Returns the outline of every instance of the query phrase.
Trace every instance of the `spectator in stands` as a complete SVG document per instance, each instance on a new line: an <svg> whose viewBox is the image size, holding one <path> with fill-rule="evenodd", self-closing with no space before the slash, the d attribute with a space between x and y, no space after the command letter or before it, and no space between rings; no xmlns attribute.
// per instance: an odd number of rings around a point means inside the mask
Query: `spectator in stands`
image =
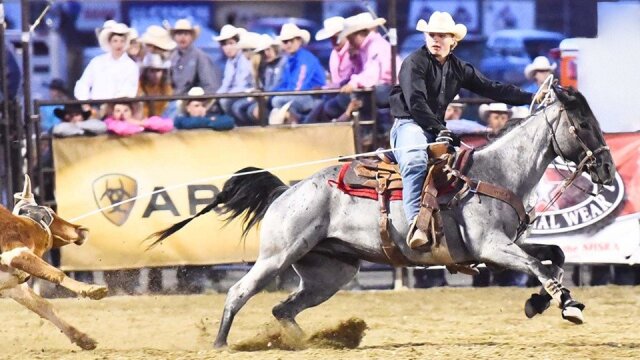
<svg viewBox="0 0 640 360"><path fill-rule="evenodd" d="M113 104L111 113L112 114L105 119L108 131L117 135L126 136L140 133L146 130L155 132L164 133L171 131L173 128L173 122L171 119L163 118L156 116L152 116L148 118L136 118L135 116L134 105L130 102L119 103Z"/></svg>
<svg viewBox="0 0 640 360"><path fill-rule="evenodd" d="M324 69L316 56L302 46L310 41L310 33L291 23L287 23L282 26L278 39L283 44L283 48L288 56L279 85L273 90L278 91L295 91L321 88L326 82ZM281 123L286 120L292 123L298 123L302 117L314 108L314 99L310 94L300 96L274 96L271 101L273 108L270 122Z"/></svg>
<svg viewBox="0 0 640 360"><path fill-rule="evenodd" d="M264 91L273 91L280 81L287 58L281 54L280 43L274 38L269 35L263 34L258 40L257 45L253 52L261 58L258 66L256 82L256 89ZM258 113L258 105L255 98L249 97L239 100L242 104L237 104L232 110L234 111L233 115L236 120L238 125L256 125L260 123ZM266 110L269 110L268 105Z"/></svg>
<svg viewBox="0 0 640 360"><path fill-rule="evenodd" d="M511 111L506 104L502 103L491 103L489 104L482 104L479 108L479 115L486 125L490 128L493 133L498 133L507 123L511 114Z"/></svg>
<svg viewBox="0 0 640 360"><path fill-rule="evenodd" d="M60 107L56 105L40 106L40 128L43 133L47 133L51 131L53 127L61 122L60 118L53 113L55 109ZM66 101L74 99L67 89L63 80L55 77L50 83L45 84L49 89L49 100L56 101Z"/></svg>
<svg viewBox="0 0 640 360"><path fill-rule="evenodd" d="M544 56L537 56L533 61L533 62L526 66L524 72L525 77L531 81L528 85L524 87L524 90L532 93L536 93L539 88L549 75L551 75L555 71L557 64L551 64L548 58Z"/></svg>
<svg viewBox="0 0 640 360"><path fill-rule="evenodd" d="M324 20L322 29L318 31L315 37L316 41L330 40L333 48L329 60L330 83L325 86L327 88L340 88L350 80L352 73L361 71L360 66L357 66L356 62L359 58L355 50L350 45L346 38L338 36L344 29L345 18L338 16Z"/></svg>
<svg viewBox="0 0 640 360"><path fill-rule="evenodd" d="M447 128L457 135L471 134L476 133L486 133L492 131L487 127L482 125L472 120L462 119L462 115L465 107L464 103L454 102L460 99L459 95L456 95L453 102L449 104L445 112L445 119Z"/></svg>
<svg viewBox="0 0 640 360"><path fill-rule="evenodd" d="M194 42L200 33L200 26L194 26L188 19L181 19L176 22L174 27L169 30L172 37L177 44L177 48L172 53L170 57L171 63L171 73L174 91L175 95L184 95L193 87L202 87L207 94L211 94L215 93L220 83L217 73L214 69L214 65L210 57L202 50L195 47Z"/></svg>
<svg viewBox="0 0 640 360"><path fill-rule="evenodd" d="M177 44L172 39L169 31L162 27L157 25L150 25L145 31L139 40L144 46L146 54L156 54L162 56L163 60L168 60L172 51L176 48Z"/></svg>
<svg viewBox="0 0 640 360"><path fill-rule="evenodd" d="M232 25L226 25L221 28L220 35L212 38L219 43L225 56L227 58L224 70L222 84L217 91L218 94L235 93L247 92L253 89L254 85L251 63L243 53L238 45L240 38L247 30L235 27ZM237 103L240 98L227 98L218 100L220 105L225 114L233 115L232 107Z"/></svg>
<svg viewBox="0 0 640 360"><path fill-rule="evenodd" d="M169 96L173 94L169 73L170 61L162 59L161 55L151 53L146 55L142 63L142 72L140 78L138 92L138 96ZM154 101L150 102L144 102L142 106L142 115L145 119L151 116L162 116L167 108L169 103L168 101Z"/></svg>
<svg viewBox="0 0 640 360"><path fill-rule="evenodd" d="M54 126L52 131L54 136L64 137L88 135L96 135L105 134L107 131L107 126L103 121L96 119L90 119L91 111L89 110L83 110L81 105L66 105L62 108L56 108L54 111L55 116L59 118L62 122Z"/></svg>
<svg viewBox="0 0 640 360"><path fill-rule="evenodd" d="M341 88L342 94L327 102L324 107L325 114L331 119L340 117L347 108L352 99L350 95L355 89L375 87L377 107L388 107L388 100L391 87L392 72L391 65L391 44L377 32L376 28L384 24L386 20L382 18L375 18L369 13L361 13L345 19L343 31L339 34L341 38L346 38L353 49L357 51L359 57L357 70ZM365 109L371 108L366 104L369 98L364 96Z"/></svg>
<svg viewBox="0 0 640 360"><path fill-rule="evenodd" d="M138 33L136 29L130 27L130 43L127 49L127 53L131 59L135 62L140 66L142 62L145 55L143 44L139 40Z"/></svg>
<svg viewBox="0 0 640 360"><path fill-rule="evenodd" d="M110 99L119 96L133 97L137 94L139 73L138 67L134 61L125 53L129 43L130 30L125 24L116 23L102 29L98 37L99 43L105 53L92 59L75 86L74 93L76 98L80 100L95 99Z"/></svg>
<svg viewBox="0 0 640 360"><path fill-rule="evenodd" d="M181 105L183 115L176 117L174 121L174 125L176 129L190 129L207 128L215 130L229 130L235 127L233 118L225 114L213 115L208 114L208 111L212 104L212 101L199 100L193 99L195 100L188 99L190 100L183 100ZM188 91L188 96L200 96L205 95L204 90L199 87L194 87Z"/></svg>

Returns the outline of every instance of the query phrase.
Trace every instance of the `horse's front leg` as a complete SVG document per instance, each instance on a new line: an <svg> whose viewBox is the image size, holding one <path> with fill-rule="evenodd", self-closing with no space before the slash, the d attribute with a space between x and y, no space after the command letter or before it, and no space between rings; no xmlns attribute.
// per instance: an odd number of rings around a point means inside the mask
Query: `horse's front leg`
<svg viewBox="0 0 640 360"><path fill-rule="evenodd" d="M4 296L9 297L37 314L41 317L47 319L57 327L69 338L71 342L76 344L81 348L85 350L92 350L96 348L97 342L86 334L73 327L57 315L52 305L47 301L39 296L29 287L26 282L10 289L4 290L0 293Z"/></svg>
<svg viewBox="0 0 640 360"><path fill-rule="evenodd" d="M579 324L583 323L583 316L582 311L585 306L571 297L570 291L563 286L552 270L543 265L539 260L529 255L502 232L495 231L487 234L489 240L479 249L479 256L481 261L495 264L499 266L513 270L524 272L537 277L542 284L545 290L559 305L562 310L563 318L574 323Z"/></svg>
<svg viewBox="0 0 640 360"><path fill-rule="evenodd" d="M36 255L28 247L17 247L0 255L0 263L25 272L38 278L46 280L64 287L83 297L88 297L95 300L102 299L107 295L108 291L107 287L98 285L83 283L70 278L62 271L52 266Z"/></svg>
<svg viewBox="0 0 640 360"><path fill-rule="evenodd" d="M548 268L554 273L553 277L561 283L563 282L563 276L564 272L563 268L565 260L564 253L560 247L556 245L528 244L518 244L525 252L541 261L548 260L552 263ZM547 292L543 285L537 294L532 294L525 304L525 315L530 318L543 313L550 305L552 298Z"/></svg>

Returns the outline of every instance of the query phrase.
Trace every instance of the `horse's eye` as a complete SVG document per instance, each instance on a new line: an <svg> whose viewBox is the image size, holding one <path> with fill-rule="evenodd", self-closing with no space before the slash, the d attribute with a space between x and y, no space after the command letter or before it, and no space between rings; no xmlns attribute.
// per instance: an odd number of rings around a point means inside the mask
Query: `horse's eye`
<svg viewBox="0 0 640 360"><path fill-rule="evenodd" d="M581 128L584 129L588 129L590 128L589 124L585 122L581 122L580 125Z"/></svg>

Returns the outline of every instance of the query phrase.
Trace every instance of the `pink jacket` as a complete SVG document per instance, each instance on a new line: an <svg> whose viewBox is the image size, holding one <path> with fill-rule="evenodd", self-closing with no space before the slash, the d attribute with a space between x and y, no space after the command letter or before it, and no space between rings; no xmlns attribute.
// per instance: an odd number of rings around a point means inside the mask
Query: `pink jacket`
<svg viewBox="0 0 640 360"><path fill-rule="evenodd" d="M121 136L126 136L136 134L148 130L161 133L165 133L171 131L173 128L173 121L170 119L162 118L157 116L153 116L144 120L142 126L131 123L125 121L117 120L111 117L106 118L105 121L108 131Z"/></svg>
<svg viewBox="0 0 640 360"><path fill-rule="evenodd" d="M381 84L390 84L392 79L391 60L391 44L383 38L377 31L370 32L361 45L360 49L358 50L361 64L361 71L352 75L349 84L355 87L363 88L364 87L370 87Z"/></svg>
<svg viewBox="0 0 640 360"><path fill-rule="evenodd" d="M355 71L356 65L352 61L349 50L350 49L350 45L347 41L344 46L338 51L333 49L330 55L329 64L330 73L332 85L337 85L341 84L350 78Z"/></svg>

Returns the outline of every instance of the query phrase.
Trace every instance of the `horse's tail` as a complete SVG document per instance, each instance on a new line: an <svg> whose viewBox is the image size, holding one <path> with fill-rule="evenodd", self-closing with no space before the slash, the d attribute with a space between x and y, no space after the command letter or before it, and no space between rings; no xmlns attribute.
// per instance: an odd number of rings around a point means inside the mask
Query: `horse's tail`
<svg viewBox="0 0 640 360"><path fill-rule="evenodd" d="M261 221L272 202L288 189L288 186L277 177L271 173L255 167L246 167L236 172L232 178L226 181L221 192L217 194L212 202L195 215L179 222L165 229L152 234L146 239L157 238L147 249L151 249L165 239L181 229L194 219L214 209L221 215L227 215L224 222L229 223L244 213L242 238L246 237L251 228ZM245 173L252 173L243 175Z"/></svg>

